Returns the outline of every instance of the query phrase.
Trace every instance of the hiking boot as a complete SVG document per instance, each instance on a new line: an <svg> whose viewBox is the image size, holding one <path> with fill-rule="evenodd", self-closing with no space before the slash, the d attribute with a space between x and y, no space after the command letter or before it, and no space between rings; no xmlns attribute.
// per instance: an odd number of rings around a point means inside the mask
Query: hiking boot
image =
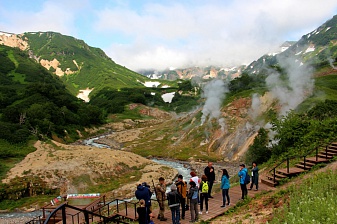
<svg viewBox="0 0 337 224"><path fill-rule="evenodd" d="M199 214L202 214L202 211L199 211Z"/></svg>
<svg viewBox="0 0 337 224"><path fill-rule="evenodd" d="M160 221L167 221L167 218L160 218Z"/></svg>
<svg viewBox="0 0 337 224"><path fill-rule="evenodd" d="M206 214L208 214L208 211L206 211Z"/></svg>
<svg viewBox="0 0 337 224"><path fill-rule="evenodd" d="M223 206L219 206L223 208L227 206L225 205L221 205Z"/></svg>

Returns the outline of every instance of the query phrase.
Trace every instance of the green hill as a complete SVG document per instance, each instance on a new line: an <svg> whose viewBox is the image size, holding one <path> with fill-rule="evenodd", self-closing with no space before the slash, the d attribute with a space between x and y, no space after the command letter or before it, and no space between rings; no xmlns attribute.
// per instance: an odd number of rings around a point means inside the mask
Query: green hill
<svg viewBox="0 0 337 224"><path fill-rule="evenodd" d="M14 143L21 142L25 142L34 135L37 138L51 137L54 135L60 138L71 140L78 138L76 130L81 129L85 126L102 123L104 119L101 110L94 106L85 103L71 94L59 78L48 71L29 57L27 53L16 48L12 48L0 45L0 122L1 126L0 133L0 138Z"/></svg>
<svg viewBox="0 0 337 224"><path fill-rule="evenodd" d="M52 61L55 59L59 62L58 71L65 74L60 77L67 87L73 94L77 94L79 90L89 88L94 88L93 93L94 93L106 87L118 89L125 87L139 87L144 86L139 82L145 82L149 79L120 65L117 64L106 55L101 49L88 46L83 40L53 32L38 32L36 33L24 33L22 39L28 41L29 49L35 57L41 63L42 60ZM50 67L49 70L55 73L55 67Z"/></svg>

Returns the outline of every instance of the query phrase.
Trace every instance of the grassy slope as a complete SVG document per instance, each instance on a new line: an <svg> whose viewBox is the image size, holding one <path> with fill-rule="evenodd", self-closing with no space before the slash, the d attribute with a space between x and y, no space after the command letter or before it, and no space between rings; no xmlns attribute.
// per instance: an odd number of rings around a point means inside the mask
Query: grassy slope
<svg viewBox="0 0 337 224"><path fill-rule="evenodd" d="M94 93L107 86L117 89L124 87L130 87L143 86L139 81L144 82L149 79L122 66L117 64L108 57L101 49L88 46L84 41L57 33L51 32L44 32L42 33L25 33L24 38L28 38L31 50L41 59L53 60L55 58L61 63L60 67L64 72L68 67L73 71L77 71L73 74L63 76L62 79L74 95L78 90L88 88L95 88ZM76 60L77 64L81 67L79 70L72 60Z"/></svg>

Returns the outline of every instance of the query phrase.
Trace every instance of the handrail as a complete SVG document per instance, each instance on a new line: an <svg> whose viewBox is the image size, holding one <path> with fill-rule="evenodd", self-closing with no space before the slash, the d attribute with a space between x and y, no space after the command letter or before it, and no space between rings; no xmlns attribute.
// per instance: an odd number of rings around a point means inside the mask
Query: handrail
<svg viewBox="0 0 337 224"><path fill-rule="evenodd" d="M66 204L62 204L59 206L51 213L50 214L45 221L44 224L48 224L48 223L53 216L60 210L62 211L62 222L65 224L66 222L66 217L65 208L69 208L84 213L85 221L85 223L89 223L89 215L96 216L102 218L104 221L105 223L108 219L108 217L103 216L99 214L97 214L88 210L77 208L77 207Z"/></svg>
<svg viewBox="0 0 337 224"><path fill-rule="evenodd" d="M304 158L304 168L305 170L305 165L306 157L310 154L315 150L316 150L315 156L316 158L316 162L318 159L318 148L322 146L323 142L322 144L323 141L320 141L320 144L303 155L298 155L290 157L288 157L281 162L270 170L268 172L269 174L272 170L273 172L273 181L275 184L275 180L276 168L278 167L282 164L287 161L287 173L289 173L289 161L296 158ZM332 141L325 145L326 151L326 160L327 158L327 152L328 146L329 146L335 141Z"/></svg>

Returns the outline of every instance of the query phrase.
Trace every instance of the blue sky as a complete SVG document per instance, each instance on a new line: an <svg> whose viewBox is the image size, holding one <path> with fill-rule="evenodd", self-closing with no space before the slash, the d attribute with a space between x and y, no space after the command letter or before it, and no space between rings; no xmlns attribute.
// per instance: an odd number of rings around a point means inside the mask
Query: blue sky
<svg viewBox="0 0 337 224"><path fill-rule="evenodd" d="M205 0L166 1L144 0L19 0L0 0L0 30L15 33L43 31L53 31L72 36L83 40L91 46L101 48L116 62L134 70L150 68L159 69L170 67L181 67L214 65L227 66L249 63L266 53L275 51L281 43L287 40L298 40L301 36L310 32L332 17L337 13L337 0L326 0L322 1L312 0Z"/></svg>

